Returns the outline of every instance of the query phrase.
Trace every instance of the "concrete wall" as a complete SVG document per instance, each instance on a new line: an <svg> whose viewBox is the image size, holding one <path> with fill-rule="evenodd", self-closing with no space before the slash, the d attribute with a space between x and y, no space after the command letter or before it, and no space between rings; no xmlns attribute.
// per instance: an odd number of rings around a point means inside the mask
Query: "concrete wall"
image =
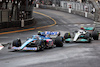
<svg viewBox="0 0 100 67"><path fill-rule="evenodd" d="M0 25L0 29L8 28L21 27L21 21L12 21L10 22L1 22ZM34 19L35 18L29 18L31 19L24 20L24 25L27 26L33 24L35 24L36 23Z"/></svg>

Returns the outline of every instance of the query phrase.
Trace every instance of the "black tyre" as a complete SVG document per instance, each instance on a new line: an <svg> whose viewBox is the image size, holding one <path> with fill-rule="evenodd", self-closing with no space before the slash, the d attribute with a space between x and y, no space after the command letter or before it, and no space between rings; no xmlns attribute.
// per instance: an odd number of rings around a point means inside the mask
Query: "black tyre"
<svg viewBox="0 0 100 67"><path fill-rule="evenodd" d="M63 43L62 40L63 42L62 37L59 36L55 38L55 45L58 47L63 47Z"/></svg>
<svg viewBox="0 0 100 67"><path fill-rule="evenodd" d="M19 39L17 39L13 41L12 46L20 47L21 45L21 40Z"/></svg>
<svg viewBox="0 0 100 67"><path fill-rule="evenodd" d="M65 33L64 37L65 39L70 38L71 38L71 37L70 33Z"/></svg>
<svg viewBox="0 0 100 67"><path fill-rule="evenodd" d="M92 32L92 36L94 40L98 40L99 38L99 32L95 30Z"/></svg>

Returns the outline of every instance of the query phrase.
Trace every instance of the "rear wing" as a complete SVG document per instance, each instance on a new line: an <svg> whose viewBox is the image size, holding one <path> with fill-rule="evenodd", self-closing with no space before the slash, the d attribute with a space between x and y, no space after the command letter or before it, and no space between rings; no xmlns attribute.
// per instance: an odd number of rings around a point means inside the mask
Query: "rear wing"
<svg viewBox="0 0 100 67"><path fill-rule="evenodd" d="M84 27L85 30L89 31L93 31L94 29L94 27Z"/></svg>
<svg viewBox="0 0 100 67"><path fill-rule="evenodd" d="M60 33L61 32L49 31L45 31L43 32L39 32L43 35L59 35Z"/></svg>
<svg viewBox="0 0 100 67"><path fill-rule="evenodd" d="M49 31L45 31L45 34L48 35L57 35L61 32L54 32L56 31L53 32Z"/></svg>

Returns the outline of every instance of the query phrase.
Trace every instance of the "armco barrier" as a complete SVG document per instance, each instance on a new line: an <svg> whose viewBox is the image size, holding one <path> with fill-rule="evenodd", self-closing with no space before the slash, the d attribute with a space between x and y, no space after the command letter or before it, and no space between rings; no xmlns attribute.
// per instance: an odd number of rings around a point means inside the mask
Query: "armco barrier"
<svg viewBox="0 0 100 67"><path fill-rule="evenodd" d="M58 7L54 7L50 5L40 5L40 8L46 9L50 9L60 11L67 12L68 14L68 9L66 8ZM72 14L80 15L81 16L85 17L85 11L80 11L72 10ZM88 12L88 14L87 18L94 20L94 14L92 14Z"/></svg>
<svg viewBox="0 0 100 67"><path fill-rule="evenodd" d="M17 27L21 27L21 21L13 21L9 22L1 22L0 25L0 29L9 28ZM32 19L28 19L24 20L24 26L31 25L31 24L35 24L35 22L34 18L30 18Z"/></svg>

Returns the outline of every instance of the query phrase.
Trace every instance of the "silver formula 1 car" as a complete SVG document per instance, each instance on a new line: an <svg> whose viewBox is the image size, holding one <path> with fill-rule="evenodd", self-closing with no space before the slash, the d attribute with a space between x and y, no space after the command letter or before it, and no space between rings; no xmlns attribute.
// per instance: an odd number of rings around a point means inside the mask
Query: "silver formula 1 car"
<svg viewBox="0 0 100 67"><path fill-rule="evenodd" d="M71 42L85 42L90 43L92 39L97 40L99 39L99 34L96 30L95 31L93 27L84 27L84 30L79 29L78 31L73 32L73 36L72 37L70 33L65 33L64 38L66 43Z"/></svg>

